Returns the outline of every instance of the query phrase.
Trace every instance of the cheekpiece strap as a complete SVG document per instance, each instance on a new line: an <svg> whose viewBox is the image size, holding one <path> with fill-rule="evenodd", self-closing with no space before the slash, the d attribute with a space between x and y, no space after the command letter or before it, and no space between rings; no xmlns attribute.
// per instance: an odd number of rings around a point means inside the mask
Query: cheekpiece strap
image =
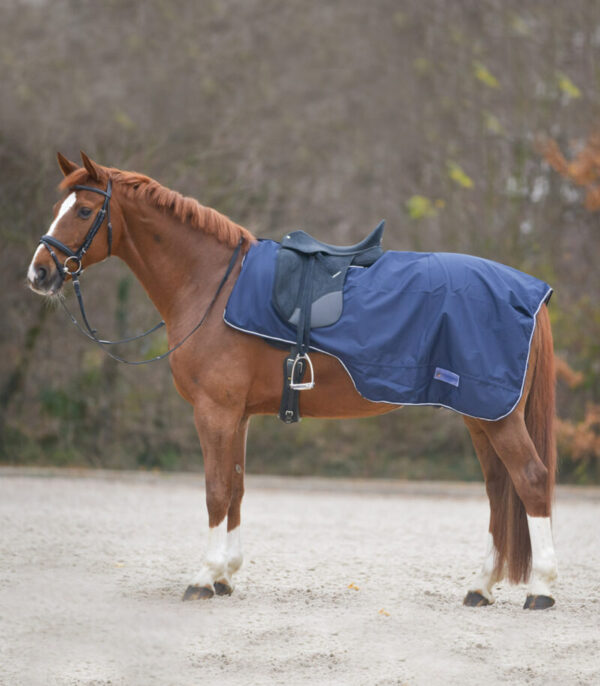
<svg viewBox="0 0 600 686"><path fill-rule="evenodd" d="M94 192L104 196L104 201L93 222L82 244L78 250L74 251L59 240L50 235L43 235L39 242L45 245L57 267L60 275L64 279L66 272L73 277L82 271L81 261L106 217L107 223L108 256L111 256L112 244L112 225L110 219L110 201L112 193L112 182L109 177L106 190L83 185L70 186L70 190L84 190ZM62 266L52 247L64 253L67 257ZM66 266L72 261L71 267Z"/></svg>
<svg viewBox="0 0 600 686"><path fill-rule="evenodd" d="M106 215L107 221L107 232L108 256L110 256L112 251L112 226L110 218L110 201L112 194L112 181L109 177L106 190L84 185L78 185L70 186L71 190L84 190L97 193L106 197L102 207L99 211L92 226L85 239L83 244L79 250L77 255L80 259L84 255L100 227Z"/></svg>

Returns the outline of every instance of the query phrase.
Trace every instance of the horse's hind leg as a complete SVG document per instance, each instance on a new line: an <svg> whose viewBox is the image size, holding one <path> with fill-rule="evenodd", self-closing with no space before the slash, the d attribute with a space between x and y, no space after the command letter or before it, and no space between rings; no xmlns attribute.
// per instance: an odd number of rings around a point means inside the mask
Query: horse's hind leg
<svg viewBox="0 0 600 686"><path fill-rule="evenodd" d="M232 576L242 565L242 555L240 531L240 508L244 490L245 445L248 420L221 407L195 406L195 419L203 451L206 487L206 498L209 520L208 543L203 565L186 590L183 600L211 598L214 594L229 595L233 590Z"/></svg>
<svg viewBox="0 0 600 686"><path fill-rule="evenodd" d="M553 476L540 458L528 430L522 410L517 409L510 416L496 422L482 422L482 426L507 470L521 505L512 494L512 489L507 492L508 502L506 521L507 537L500 554L507 562L509 579L515 583L529 579L529 586L525 609L543 609L554 605L550 587L557 575L557 569L550 522ZM549 466L553 470L553 460Z"/></svg>
<svg viewBox="0 0 600 686"><path fill-rule="evenodd" d="M498 569L497 561L498 554L494 539L502 536L502 524L498 520L501 513L501 502L503 486L503 482L507 475L505 468L499 459L489 439L477 421L466 417L465 422L470 432L473 444L480 462L485 481L486 490L490 505L490 516L489 527L486 542L486 550L483 564L478 574L469 584L467 593L464 599L464 605L474 607L489 605L495 601L491 589L503 576L503 565Z"/></svg>

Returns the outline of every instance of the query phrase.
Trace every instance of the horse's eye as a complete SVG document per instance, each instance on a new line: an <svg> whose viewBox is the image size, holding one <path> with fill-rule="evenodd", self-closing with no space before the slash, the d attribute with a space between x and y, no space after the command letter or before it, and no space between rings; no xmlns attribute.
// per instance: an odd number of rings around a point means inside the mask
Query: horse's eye
<svg viewBox="0 0 600 686"><path fill-rule="evenodd" d="M81 207L78 211L78 216L84 219L85 219L89 218L92 212L91 208L85 207Z"/></svg>

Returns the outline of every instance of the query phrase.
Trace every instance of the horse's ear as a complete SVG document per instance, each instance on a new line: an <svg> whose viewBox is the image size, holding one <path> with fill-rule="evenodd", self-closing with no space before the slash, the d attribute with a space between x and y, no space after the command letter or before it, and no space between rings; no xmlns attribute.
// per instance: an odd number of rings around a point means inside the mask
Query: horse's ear
<svg viewBox="0 0 600 686"><path fill-rule="evenodd" d="M78 169L78 165L70 160L64 156L59 152L57 152L57 158L59 166L64 176L67 176L77 169Z"/></svg>
<svg viewBox="0 0 600 686"><path fill-rule="evenodd" d="M93 180L97 182L101 180L101 172L99 166L94 163L83 151L79 151L85 168L88 172L90 176Z"/></svg>

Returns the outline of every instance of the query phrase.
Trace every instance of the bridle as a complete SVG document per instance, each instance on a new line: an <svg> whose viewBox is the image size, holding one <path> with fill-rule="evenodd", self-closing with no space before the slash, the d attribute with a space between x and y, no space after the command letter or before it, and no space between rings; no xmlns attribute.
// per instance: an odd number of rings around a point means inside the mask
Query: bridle
<svg viewBox="0 0 600 686"><path fill-rule="evenodd" d="M73 278L78 276L82 271L82 260L106 217L107 225L108 257L112 253L112 226L110 218L110 201L112 193L112 182L109 177L106 190L84 185L71 186L70 191L83 190L94 192L104 196L104 201L79 249L74 251L57 239L48 234L41 237L40 241L48 250L56 265L62 281L67 274ZM59 249L67 256L62 266L52 247ZM72 260L74 265L69 265Z"/></svg>
<svg viewBox="0 0 600 686"><path fill-rule="evenodd" d="M62 283L67 275L71 278L85 328L81 326L67 307L61 294L60 299L61 305L80 332L100 346L109 357L123 363L131 365L141 365L161 360L167 357L181 346L202 326L219 295L233 268L241 249L244 238L240 239L233 253L225 273L222 278L214 295L199 322L174 346L158 356L145 360L133 361L127 360L107 350L105 346L127 343L147 336L165 325L164 319L143 333L114 341L98 339L96 330L91 327L86 314L80 284L79 277L83 270L82 260L105 219L107 220L107 232L108 252L107 256L111 256L112 246L112 226L110 218L110 201L112 193L112 183L109 177L106 190L84 185L77 185L70 187L70 191L85 190L104 195L104 201L82 243L78 250L74 251L59 240L48 234L41 237L40 242L49 252L56 265ZM67 256L62 265L53 248L60 250Z"/></svg>

